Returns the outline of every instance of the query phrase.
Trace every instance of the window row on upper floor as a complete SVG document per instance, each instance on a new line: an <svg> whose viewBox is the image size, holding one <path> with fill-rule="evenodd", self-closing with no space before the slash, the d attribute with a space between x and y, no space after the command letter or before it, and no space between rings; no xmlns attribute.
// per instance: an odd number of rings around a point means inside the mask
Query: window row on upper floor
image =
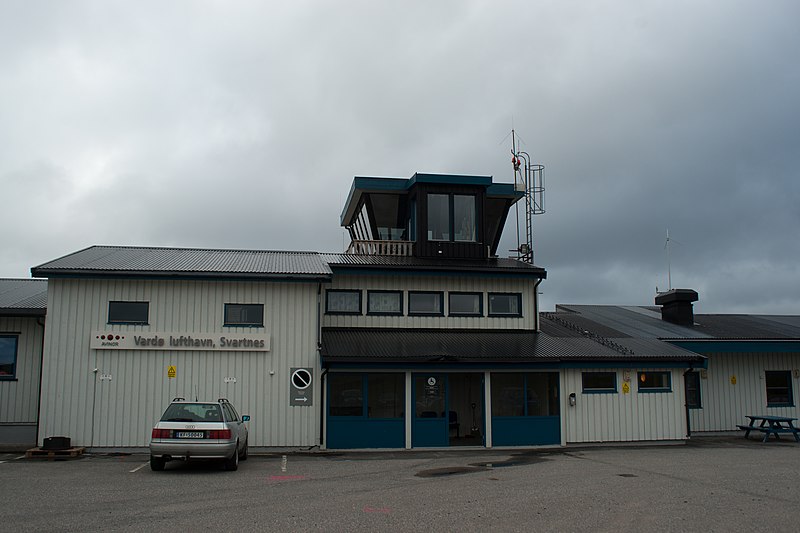
<svg viewBox="0 0 800 533"><path fill-rule="evenodd" d="M485 317L484 307L488 307L488 317L522 317L522 293L447 292L447 299L444 292L439 291L366 290L366 315L403 316L416 316L439 317L443 316L464 317ZM363 291L356 289L328 289L326 293L325 312L330 315L363 315Z"/></svg>
<svg viewBox="0 0 800 533"><path fill-rule="evenodd" d="M107 324L116 324L145 325L149 324L149 301L109 301L108 306ZM223 326L232 327L264 327L264 304L251 304L225 303L224 308L224 321Z"/></svg>

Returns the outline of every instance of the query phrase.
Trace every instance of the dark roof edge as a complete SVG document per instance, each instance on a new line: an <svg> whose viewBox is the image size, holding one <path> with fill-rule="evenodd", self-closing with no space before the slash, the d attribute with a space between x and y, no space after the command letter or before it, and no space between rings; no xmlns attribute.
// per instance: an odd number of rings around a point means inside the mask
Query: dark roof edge
<svg viewBox="0 0 800 533"><path fill-rule="evenodd" d="M158 279L202 279L225 280L290 280L313 281L330 281L332 274L262 273L214 272L210 271L197 272L189 271L129 271L107 270L57 269L45 269L38 267L34 267L31 272L38 277L55 278L100 278L133 279L137 278Z"/></svg>
<svg viewBox="0 0 800 533"><path fill-rule="evenodd" d="M0 317L37 317L46 316L46 308L12 308L0 308Z"/></svg>
<svg viewBox="0 0 800 533"><path fill-rule="evenodd" d="M440 266L432 265L428 266L418 265L396 265L362 264L336 263L325 261L331 269L378 270L391 271L391 270L414 271L423 273L427 271L442 272L476 272L499 273L515 275L523 277L534 277L542 279L546 279L547 273L545 269L541 267L534 267L529 269L519 268L510 268L486 266Z"/></svg>

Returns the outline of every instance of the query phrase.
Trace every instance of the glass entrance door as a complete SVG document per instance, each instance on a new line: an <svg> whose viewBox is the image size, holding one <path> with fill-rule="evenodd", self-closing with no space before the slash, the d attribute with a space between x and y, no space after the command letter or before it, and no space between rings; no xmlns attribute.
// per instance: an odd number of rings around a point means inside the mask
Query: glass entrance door
<svg viewBox="0 0 800 533"><path fill-rule="evenodd" d="M447 396L447 375L439 373L413 374L413 388L414 408L412 430L412 447L436 447L449 445L449 430Z"/></svg>

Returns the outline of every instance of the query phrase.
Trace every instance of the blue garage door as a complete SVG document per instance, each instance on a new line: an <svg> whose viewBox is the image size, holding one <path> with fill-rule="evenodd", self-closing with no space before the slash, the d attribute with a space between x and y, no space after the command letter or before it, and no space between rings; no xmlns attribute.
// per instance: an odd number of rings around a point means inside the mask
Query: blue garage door
<svg viewBox="0 0 800 533"><path fill-rule="evenodd" d="M405 375L401 373L329 373L327 380L327 422L326 447L333 449L379 448L403 448L405 444L404 406L405 402Z"/></svg>
<svg viewBox="0 0 800 533"><path fill-rule="evenodd" d="M539 372L537 373L491 373L492 425L492 446L514 446L560 444L560 430L558 372Z"/></svg>

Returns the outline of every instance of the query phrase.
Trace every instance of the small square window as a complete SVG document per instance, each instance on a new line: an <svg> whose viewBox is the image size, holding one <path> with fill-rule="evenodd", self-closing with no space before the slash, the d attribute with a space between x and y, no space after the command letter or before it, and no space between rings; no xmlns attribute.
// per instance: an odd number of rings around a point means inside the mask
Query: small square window
<svg viewBox="0 0 800 533"><path fill-rule="evenodd" d="M654 371L650 372L638 372L638 388L639 392L671 392L671 376L670 372L664 371Z"/></svg>
<svg viewBox="0 0 800 533"><path fill-rule="evenodd" d="M443 316L443 292L420 292L410 291L408 295L408 315L435 316Z"/></svg>
<svg viewBox="0 0 800 533"><path fill-rule="evenodd" d="M361 306L361 290L340 290L332 289L326 291L326 314L356 314L360 315L362 313Z"/></svg>
<svg viewBox="0 0 800 533"><path fill-rule="evenodd" d="M582 372L582 388L584 393L617 393L617 376L616 372Z"/></svg>
<svg viewBox="0 0 800 533"><path fill-rule="evenodd" d="M522 317L521 306L521 293L490 293L488 297L489 301L489 316Z"/></svg>
<svg viewBox="0 0 800 533"><path fill-rule="evenodd" d="M149 302L114 301L110 301L108 311L108 324L148 324L149 314Z"/></svg>
<svg viewBox="0 0 800 533"><path fill-rule="evenodd" d="M18 335L0 335L0 380L13 380L16 376L17 349L18 343Z"/></svg>
<svg viewBox="0 0 800 533"><path fill-rule="evenodd" d="M765 375L767 402L767 407L794 407L791 375L791 371L766 371Z"/></svg>
<svg viewBox="0 0 800 533"><path fill-rule="evenodd" d="M257 327L263 327L263 304L225 304L224 319L224 326L230 326Z"/></svg>
<svg viewBox="0 0 800 533"><path fill-rule="evenodd" d="M403 315L402 296L402 291L368 291L368 296L367 313L371 315Z"/></svg>
<svg viewBox="0 0 800 533"><path fill-rule="evenodd" d="M449 316L483 316L483 295L480 293L470 293L450 292L448 296L449 304Z"/></svg>

